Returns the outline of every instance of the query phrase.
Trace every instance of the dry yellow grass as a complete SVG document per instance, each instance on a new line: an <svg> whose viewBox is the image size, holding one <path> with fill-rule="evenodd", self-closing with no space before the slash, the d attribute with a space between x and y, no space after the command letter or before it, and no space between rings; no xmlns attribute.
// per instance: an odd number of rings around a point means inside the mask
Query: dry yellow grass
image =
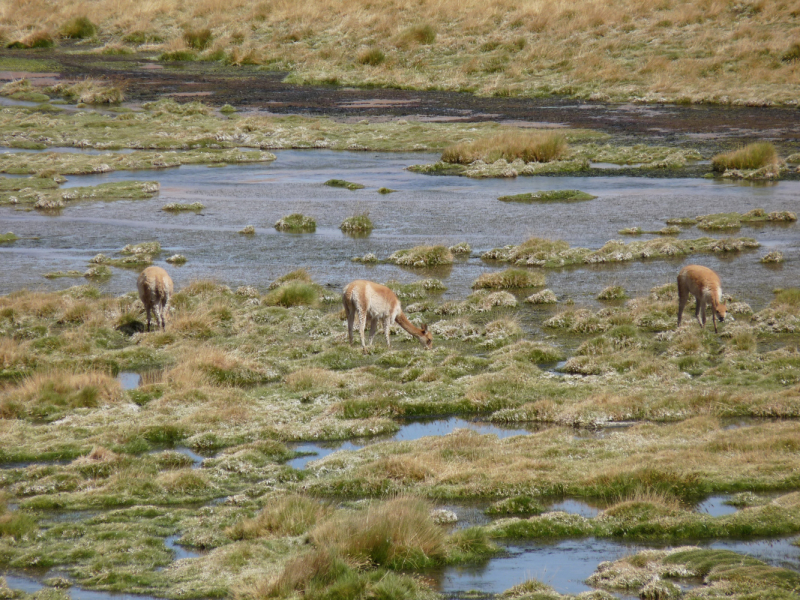
<svg viewBox="0 0 800 600"><path fill-rule="evenodd" d="M99 41L149 44L149 48L170 51L187 49L186 32L209 29L211 36L201 53L210 56L222 51L231 64L262 64L294 70L291 81L326 81L354 84L367 83L476 91L482 94L512 95L567 94L601 99L642 98L650 100L735 102L749 105L782 102L797 104L795 89L800 81L800 61L787 59L800 35L796 6L790 2L703 0L677 0L655 3L638 0L525 1L493 0L381 0L368 4L351 0L317 0L301 3L284 0L209 0L187 3L176 0L99 0L91 2L84 0L30 0L26 2L4 2L0 7L0 21L8 40L23 39L35 31L52 32L54 38L68 20L88 15L98 27ZM359 62L358 57L370 50L383 53L383 60Z"/></svg>

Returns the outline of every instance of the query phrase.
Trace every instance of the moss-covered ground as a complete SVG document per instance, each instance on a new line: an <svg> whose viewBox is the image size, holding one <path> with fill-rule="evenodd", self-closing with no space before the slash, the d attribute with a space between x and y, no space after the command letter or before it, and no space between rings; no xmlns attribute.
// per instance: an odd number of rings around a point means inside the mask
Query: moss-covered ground
<svg viewBox="0 0 800 600"><path fill-rule="evenodd" d="M681 540L787 535L800 531L799 511L800 365L796 334L800 319L797 290L782 290L768 307L754 313L747 305L728 303L736 318L715 335L690 320L676 330L677 297L674 283L596 311L571 308L545 315L506 292L479 291L463 300L441 301L442 282L427 279L413 285L390 282L416 321L430 323L435 349L426 352L397 327L391 351L379 346L368 355L348 343L339 300L298 270L275 282L265 294L199 281L176 291L166 332L142 333L143 311L135 293L110 298L85 285L54 293L22 291L0 298L0 415L3 509L0 519L0 568L59 568L81 586L177 598L319 594L338 586L353 586L367 597L385 582L419 596L434 593L406 570L488 558L504 540L592 536L677 543ZM298 471L286 463L297 454L292 443L393 435L400 427L394 417L475 416L500 424L539 423L539 432L500 439L467 430L409 441L378 441L357 451L334 453ZM437 500L494 501L498 514L538 513L551 497L601 498L611 505L595 519L557 513L504 519L456 534L428 517ZM772 492L779 496L720 518L691 511L692 502L721 492ZM164 538L174 536L202 555L175 562ZM115 375L122 370L145 373L142 386L124 391ZM547 343L531 339L519 322L533 318L549 335ZM157 250L146 244L122 249L121 256L149 256ZM183 446L207 458L200 464L179 451ZM750 420L731 429L729 418ZM602 431L606 425L621 422L628 426ZM559 373L548 369L567 358Z"/></svg>

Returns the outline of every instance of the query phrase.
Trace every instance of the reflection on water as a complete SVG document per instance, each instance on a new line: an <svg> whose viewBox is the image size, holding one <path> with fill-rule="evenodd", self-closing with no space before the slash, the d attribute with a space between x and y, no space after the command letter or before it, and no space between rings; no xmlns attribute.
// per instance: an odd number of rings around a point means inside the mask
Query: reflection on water
<svg viewBox="0 0 800 600"><path fill-rule="evenodd" d="M646 544L630 544L612 540L589 538L576 540L565 540L553 543L535 542L507 545L508 554L492 559L481 565L449 567L432 572L441 592L449 593L473 590L488 593L499 593L528 579L535 578L551 586L558 592L575 594L592 589L583 582L602 561L612 561L648 548L662 548L666 546ZM800 571L800 548L792 543L797 538L783 538L767 540L698 542L699 547L729 550L752 556L771 565Z"/></svg>
<svg viewBox="0 0 800 600"><path fill-rule="evenodd" d="M395 435L360 441L305 443L297 444L293 449L298 452L311 454L290 460L287 464L296 469L304 469L310 461L317 460L338 451L347 450L351 451L358 450L371 443L382 441L409 441L431 436L442 436L451 433L457 429L469 429L482 434L492 434L502 438L520 435L527 435L540 428L536 425L528 429L512 428L506 428L483 422L466 420L461 418L452 417L445 419L406 421Z"/></svg>
<svg viewBox="0 0 800 600"><path fill-rule="evenodd" d="M731 498L731 495L720 495L718 496L712 496L699 503L696 508L697 512L708 514L714 517L722 516L735 513L738 509L735 507L724 503Z"/></svg>
<svg viewBox="0 0 800 600"><path fill-rule="evenodd" d="M41 278L48 271L85 269L90 258L99 252L111 255L126 244L157 239L165 249L157 263L174 252L186 255L189 261L179 270L168 266L178 288L195 278L212 278L232 286L251 285L264 289L275 277L305 266L318 281L339 290L354 278L413 281L430 273L383 264L370 266L353 263L349 259L372 252L382 259L395 250L421 244L470 242L474 255L439 275L449 288L445 298L462 298L471 292L471 284L480 274L503 267L483 262L477 256L486 249L517 243L531 236L565 239L573 245L597 248L610 239L620 238L616 230L632 226L660 230L667 218L762 208L769 210L795 210L800 182L785 181L769 188L697 179L672 179L637 177L525 177L495 180L424 176L403 169L410 164L435 161L437 155L390 153L383 154L322 151L279 151L274 163L209 169L201 165L154 171L128 171L69 177L66 187L125 180L159 180L161 193L150 200L76 203L54 217L0 207L3 226L28 239L0 248L0 252L13 255L2 262L1 294L23 287L59 290L75 282ZM787 259L780 271L766 269L758 261L763 251L748 252L732 258L718 255L547 271L547 285L559 296L596 306L595 295L612 280L634 296L643 294L656 284L673 281L678 269L688 262L701 262L720 272L725 290L759 310L771 297L772 289L800 276L796 227L743 227L738 235L753 235L765 245L782 250ZM499 195L568 188L581 189L599 197L594 201L566 206L558 203L535 205L497 202ZM293 211L315 216L318 226L316 234L296 236L275 232L273 223ZM377 227L369 237L357 239L343 234L338 227L346 217L367 211ZM114 276L100 288L116 295L135 289L136 272L114 269ZM196 202L205 204L204 216L165 213L159 209L168 202ZM329 178L342 178L364 184L367 188L354 192L322 185ZM249 223L256 227L256 236L240 236L236 232ZM679 237L700 237L704 233L689 226ZM399 191L385 196L376 192L383 185Z"/></svg>
<svg viewBox="0 0 800 600"><path fill-rule="evenodd" d="M175 560L178 560L192 558L197 558L203 555L201 553L190 550L185 547L178 544L176 540L180 539L181 535L173 535L166 538L164 541L166 547L173 551Z"/></svg>
<svg viewBox="0 0 800 600"><path fill-rule="evenodd" d="M141 383L141 376L139 373L122 371L118 375L116 379L119 381L121 386L123 390L129 390L137 388Z"/></svg>
<svg viewBox="0 0 800 600"><path fill-rule="evenodd" d="M614 560L641 550L642 546L592 538L578 540L566 540L553 543L525 543L506 546L508 554L491 560L481 566L467 566L447 567L434 573L440 592L447 593L471 590L497 594L529 579L536 579L550 585L559 593L576 594L593 589L583 582L594 572L600 562Z"/></svg>
<svg viewBox="0 0 800 600"><path fill-rule="evenodd" d="M62 591L74 600L151 600L155 597L145 595L116 593L87 590L75 587L71 587ZM9 587L9 588L23 591L32 595L46 587L36 579L30 577L14 574L3 574Z"/></svg>

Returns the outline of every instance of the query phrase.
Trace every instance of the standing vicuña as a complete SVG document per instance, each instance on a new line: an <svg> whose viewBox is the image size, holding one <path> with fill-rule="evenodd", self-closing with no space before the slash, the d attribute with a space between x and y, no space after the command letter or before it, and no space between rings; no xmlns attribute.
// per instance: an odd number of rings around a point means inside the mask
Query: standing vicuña
<svg viewBox="0 0 800 600"><path fill-rule="evenodd" d="M695 315L703 328L706 322L706 305L710 304L712 308L712 317L715 333L717 333L716 318L719 318L720 322L724 321L726 313L726 306L721 303L722 297L720 278L714 271L706 267L698 265L688 265L679 272L677 280L679 300L678 315L678 327L681 323L682 315L690 293L696 297L696 308ZM702 312L702 320L699 318Z"/></svg>
<svg viewBox="0 0 800 600"><path fill-rule="evenodd" d="M418 339L426 349L432 349L432 335L424 323L421 328L416 327L403 313L400 302L395 294L387 287L373 282L362 280L357 280L350 283L345 289L343 295L343 303L347 318L349 343L353 343L353 327L354 321L357 315L362 347L366 351L365 334L365 328L368 323L370 328L369 344L372 345L379 321L383 322L388 347L390 347L390 324L394 321L410 334Z"/></svg>
<svg viewBox="0 0 800 600"><path fill-rule="evenodd" d="M151 323L151 310L155 313L157 328L160 324L161 329L165 331L165 319L170 298L173 292L173 283L170 277L162 267L152 266L145 269L138 277L137 284L139 296L145 307L147 316L147 331L150 331Z"/></svg>

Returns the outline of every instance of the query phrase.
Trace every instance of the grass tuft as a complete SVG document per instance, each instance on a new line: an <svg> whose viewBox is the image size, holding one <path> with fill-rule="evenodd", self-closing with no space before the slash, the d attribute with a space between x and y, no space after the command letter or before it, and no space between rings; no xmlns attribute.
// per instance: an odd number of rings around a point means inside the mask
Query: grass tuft
<svg viewBox="0 0 800 600"><path fill-rule="evenodd" d="M470 142L459 143L445 149L441 157L442 162L468 165L478 160L488 163L492 163L500 159L504 159L510 162L518 159L526 162L537 162L541 163L554 161L566 154L568 147L566 137L560 133L550 133L519 131L509 131Z"/></svg>
<svg viewBox="0 0 800 600"><path fill-rule="evenodd" d="M203 50L207 48L213 39L213 35L210 29L206 27L201 29L187 29L183 35L183 39L189 47L198 50Z"/></svg>
<svg viewBox="0 0 800 600"><path fill-rule="evenodd" d="M288 307L299 306L310 306L315 304L319 297L319 291L317 286L313 284L298 282L289 282L268 293L264 300L267 305Z"/></svg>
<svg viewBox="0 0 800 600"><path fill-rule="evenodd" d="M778 156L774 145L768 142L755 142L733 151L715 155L712 159L712 167L714 171L722 172L729 169L757 169L778 163Z"/></svg>
<svg viewBox="0 0 800 600"><path fill-rule="evenodd" d="M257 517L239 522L226 530L226 535L234 540L241 540L272 536L297 536L306 532L331 513L330 507L315 500L300 495L289 495L268 504Z"/></svg>
<svg viewBox="0 0 800 600"><path fill-rule="evenodd" d="M67 21L62 27L60 32L63 37L73 39L81 39L93 37L97 33L97 28L87 16L80 16Z"/></svg>
<svg viewBox="0 0 800 600"><path fill-rule="evenodd" d="M350 182L344 180L338 179L330 179L323 184L332 187L338 187L345 188L349 190L354 191L359 189L363 189L365 186L361 184Z"/></svg>
<svg viewBox="0 0 800 600"><path fill-rule="evenodd" d="M453 255L446 246L438 245L436 246L417 246L410 249L400 250L396 251L389 256L387 260L392 263L399 265L417 267L431 267L452 264L454 260Z"/></svg>
<svg viewBox="0 0 800 600"><path fill-rule="evenodd" d="M362 233L369 233L375 226L369 217L369 213L366 212L362 214L349 217L344 220L340 226L340 229L345 232Z"/></svg>
<svg viewBox="0 0 800 600"><path fill-rule="evenodd" d="M488 273L482 274L472 285L472 289L500 289L537 287L545 285L545 276L539 272L515 268L511 268L500 272Z"/></svg>
<svg viewBox="0 0 800 600"><path fill-rule="evenodd" d="M498 200L506 202L519 202L523 203L544 202L568 202L585 201L595 199L596 196L578 190L557 190L553 191L543 191L504 196L499 197Z"/></svg>
<svg viewBox="0 0 800 600"><path fill-rule="evenodd" d="M300 232L311 233L316 230L316 220L312 217L308 217L298 213L293 213L277 221L274 226L276 230L281 231L298 233Z"/></svg>
<svg viewBox="0 0 800 600"><path fill-rule="evenodd" d="M371 66L377 66L386 61L386 55L380 48L371 48L364 50L358 54L357 61L359 64Z"/></svg>

